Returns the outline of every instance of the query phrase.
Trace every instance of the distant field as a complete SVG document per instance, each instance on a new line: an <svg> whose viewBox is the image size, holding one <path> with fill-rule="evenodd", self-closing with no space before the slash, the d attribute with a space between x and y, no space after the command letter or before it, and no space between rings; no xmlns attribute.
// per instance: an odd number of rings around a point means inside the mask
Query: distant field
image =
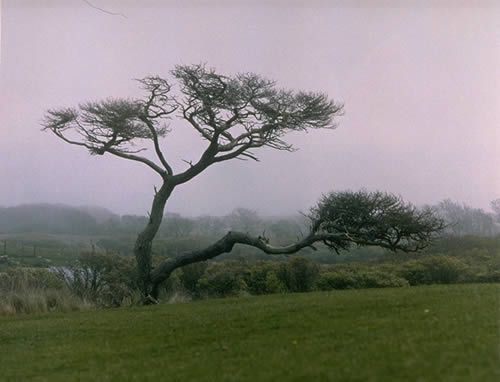
<svg viewBox="0 0 500 382"><path fill-rule="evenodd" d="M499 336L499 285L483 284L341 291L208 300L191 303L115 309L94 312L0 317L0 380L72 381L76 380L105 381L153 380L158 381L457 381L500 381Z"/></svg>
<svg viewBox="0 0 500 382"><path fill-rule="evenodd" d="M38 267L61 266L65 266L73 262L82 251L90 250L93 237L87 236L56 234L26 233L18 233L16 234L0 234L0 255L7 255L11 263L11 266L33 266Z"/></svg>

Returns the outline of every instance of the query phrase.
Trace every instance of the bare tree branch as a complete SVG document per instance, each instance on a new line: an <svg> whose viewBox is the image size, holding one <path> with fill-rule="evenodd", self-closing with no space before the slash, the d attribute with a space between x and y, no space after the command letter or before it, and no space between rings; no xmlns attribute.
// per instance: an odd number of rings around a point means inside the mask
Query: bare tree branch
<svg viewBox="0 0 500 382"><path fill-rule="evenodd" d="M153 142L155 151L157 155L157 156L164 167L168 175L172 175L173 173L172 167L169 164L166 160L160 147L157 133L153 125L148 119L144 118L143 120L150 130L152 137Z"/></svg>
<svg viewBox="0 0 500 382"><path fill-rule="evenodd" d="M257 248L269 255L288 255L296 253L302 249L308 247L315 249L314 244L318 242L322 242L335 251L348 249L350 245L365 246L378 246L392 251L417 252L428 246L433 235L442 229L442 221L424 211L423 214L415 214L410 218L411 224L420 225L419 229L415 227L414 231L403 232L405 228L404 224L397 236L375 235L365 234L365 230L351 234L346 228L341 228L328 232L322 229L316 224L308 235L296 243L282 247L271 246L265 237L256 237L240 232L229 232L222 238L205 249L190 252L175 258L166 260L152 271L151 278L153 285L153 297L157 298L158 289L160 284L167 279L174 270L185 265L208 260L232 251L235 244L242 244ZM373 228L384 224L383 219ZM428 224L427 231L421 227Z"/></svg>
<svg viewBox="0 0 500 382"><path fill-rule="evenodd" d="M161 168L153 162L143 157L130 154L121 152L113 149L109 149L106 151L116 156L126 159L132 160L143 163L150 167L151 168L159 174L163 176L165 174L165 170Z"/></svg>
<svg viewBox="0 0 500 382"><path fill-rule="evenodd" d="M120 16L124 18L127 18L127 16L122 13L119 13L111 12L96 6L91 3L87 0L81 0L84 2L89 6L100 11L110 15L116 16Z"/></svg>

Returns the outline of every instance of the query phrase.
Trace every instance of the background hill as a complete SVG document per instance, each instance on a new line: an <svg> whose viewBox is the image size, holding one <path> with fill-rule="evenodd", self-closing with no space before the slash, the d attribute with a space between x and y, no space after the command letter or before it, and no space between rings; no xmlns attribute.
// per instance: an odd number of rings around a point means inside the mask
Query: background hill
<svg viewBox="0 0 500 382"><path fill-rule="evenodd" d="M77 208L64 205L44 204L29 204L12 207L0 208L0 233L24 233L28 232L51 233L91 234L97 232L97 219L88 213Z"/></svg>

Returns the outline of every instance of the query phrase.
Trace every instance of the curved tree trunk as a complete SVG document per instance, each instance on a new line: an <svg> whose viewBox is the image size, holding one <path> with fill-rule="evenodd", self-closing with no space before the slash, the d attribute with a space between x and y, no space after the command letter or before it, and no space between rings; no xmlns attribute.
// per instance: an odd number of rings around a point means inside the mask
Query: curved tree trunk
<svg viewBox="0 0 500 382"><path fill-rule="evenodd" d="M155 300L158 298L159 288L162 283L167 280L174 270L183 266L194 263L211 259L225 253L229 253L236 244L248 245L257 248L270 255L286 255L293 254L306 247L310 247L314 249L313 244L317 241L323 240L327 237L332 239L335 235L318 235L310 234L302 240L289 246L281 247L275 247L268 244L266 239L261 237L254 237L246 233L236 232L233 231L228 233L218 241L202 250L193 251L172 259L167 259L152 271L150 280L151 284L151 297Z"/></svg>
<svg viewBox="0 0 500 382"><path fill-rule="evenodd" d="M152 242L162 222L165 205L175 186L166 181L165 179L160 189L156 192L153 201L148 223L142 232L137 237L134 248L134 253L136 260L138 269L139 285L144 297L146 298L150 295L152 286L151 280L152 260Z"/></svg>

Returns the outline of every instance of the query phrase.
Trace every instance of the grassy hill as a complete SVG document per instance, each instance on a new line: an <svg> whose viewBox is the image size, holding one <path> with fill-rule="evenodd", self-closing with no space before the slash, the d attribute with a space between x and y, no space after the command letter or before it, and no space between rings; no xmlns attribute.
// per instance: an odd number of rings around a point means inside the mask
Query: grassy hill
<svg viewBox="0 0 500 382"><path fill-rule="evenodd" d="M499 284L483 284L340 291L209 300L191 303L73 313L30 316L0 317L0 380L68 381L73 380L106 381L150 380L179 381L452 381L500 381L499 346Z"/></svg>

